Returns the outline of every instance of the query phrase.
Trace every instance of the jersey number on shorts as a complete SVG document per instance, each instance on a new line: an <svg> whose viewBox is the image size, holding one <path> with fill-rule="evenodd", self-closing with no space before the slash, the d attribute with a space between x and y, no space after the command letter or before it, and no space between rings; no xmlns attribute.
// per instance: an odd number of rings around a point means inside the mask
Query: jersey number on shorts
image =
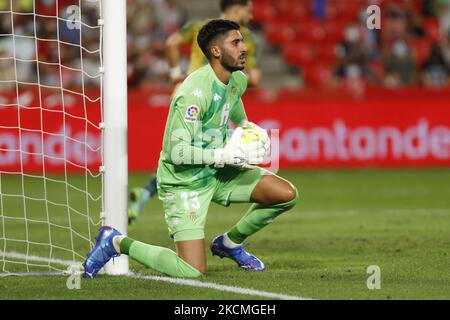
<svg viewBox="0 0 450 320"><path fill-rule="evenodd" d="M180 194L180 198L182 201L182 205L184 210L196 210L200 209L200 203L198 197L198 192L181 192Z"/></svg>

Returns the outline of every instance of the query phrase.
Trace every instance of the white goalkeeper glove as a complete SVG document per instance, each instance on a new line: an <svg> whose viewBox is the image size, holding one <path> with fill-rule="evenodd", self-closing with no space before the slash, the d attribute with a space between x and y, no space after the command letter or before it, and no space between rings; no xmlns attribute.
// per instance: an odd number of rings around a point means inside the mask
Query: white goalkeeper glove
<svg viewBox="0 0 450 320"><path fill-rule="evenodd" d="M224 148L216 149L214 153L214 164L216 168L221 168L228 165L245 168L260 164L264 161L264 157L266 153L262 140L257 141L253 141L250 143L243 143L241 140L245 130L241 127L237 127L232 136Z"/></svg>
<svg viewBox="0 0 450 320"><path fill-rule="evenodd" d="M261 140L264 147L266 153L265 153L264 157L265 157L269 154L270 150L271 142L269 137L267 131L254 123L246 120L244 120L240 125L244 130L250 128L248 129L252 129L257 132Z"/></svg>

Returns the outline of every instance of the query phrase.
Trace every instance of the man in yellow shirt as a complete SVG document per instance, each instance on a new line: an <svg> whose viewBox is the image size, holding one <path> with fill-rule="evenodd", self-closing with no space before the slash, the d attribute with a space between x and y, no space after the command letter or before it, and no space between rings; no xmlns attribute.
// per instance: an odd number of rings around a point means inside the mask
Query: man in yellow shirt
<svg viewBox="0 0 450 320"><path fill-rule="evenodd" d="M200 30L210 19L202 20L188 22L178 31L169 36L166 42L166 53L171 69L170 73L173 85L176 87L187 77L182 71L180 65L180 51L182 45L191 44L192 47L189 67L187 73L190 74L208 63L208 61L197 43L197 36ZM246 26L252 20L252 4L251 0L220 0L221 18L235 22L240 25L240 32L247 48L246 59L246 70L248 86L253 87L258 85L261 79L261 71L259 65L259 49L254 37ZM130 224L134 222L138 217L144 204L153 196L157 194L156 177L152 177L146 186L132 189L129 196L128 219Z"/></svg>
<svg viewBox="0 0 450 320"><path fill-rule="evenodd" d="M246 71L248 78L248 86L257 86L261 78L261 71L259 65L259 49L254 37L246 26L252 18L252 4L251 0L220 0L221 16L219 18L234 21L240 25L240 32L244 39L245 44L248 50L246 58ZM180 51L181 46L187 44L192 44L189 67L187 73L189 74L208 63L196 41L197 36L199 31L204 24L211 19L207 19L202 21L190 21L183 26L180 31L174 33L166 40L167 55L171 69L171 77L174 85L184 80L185 76L181 70L179 63Z"/></svg>

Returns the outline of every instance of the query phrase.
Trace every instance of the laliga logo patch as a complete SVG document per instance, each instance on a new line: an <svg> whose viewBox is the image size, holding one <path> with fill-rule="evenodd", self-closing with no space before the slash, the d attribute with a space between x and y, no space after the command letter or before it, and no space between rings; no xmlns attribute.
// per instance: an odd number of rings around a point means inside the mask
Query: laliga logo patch
<svg viewBox="0 0 450 320"><path fill-rule="evenodd" d="M189 122L191 123L196 122L198 115L200 111L199 107L196 105L192 105L187 108L184 119L186 121L184 122Z"/></svg>

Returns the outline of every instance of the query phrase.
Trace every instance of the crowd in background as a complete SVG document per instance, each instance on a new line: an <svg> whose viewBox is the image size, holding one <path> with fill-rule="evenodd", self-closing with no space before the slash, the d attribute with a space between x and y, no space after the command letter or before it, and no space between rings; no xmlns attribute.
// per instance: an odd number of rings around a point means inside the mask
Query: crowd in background
<svg viewBox="0 0 450 320"><path fill-rule="evenodd" d="M99 1L85 0L58 0L60 10L57 14L55 7L56 0L35 0L35 7L32 0L22 0L13 2L4 0L0 0L0 90L9 90L15 87L15 80L22 84L37 83L51 87L63 87L77 91L99 85L100 47L100 30L98 23L100 8ZM127 42L128 50L128 77L130 87L137 87L169 84L169 69L164 52L164 43L169 34L179 29L186 20L186 13L176 0L127 0L128 32ZM75 7L69 6L81 4L81 10L77 11ZM79 11L82 23L77 23ZM55 19L58 13L60 20ZM34 11L37 15L31 15Z"/></svg>
<svg viewBox="0 0 450 320"><path fill-rule="evenodd" d="M180 4L181 1L173 0L128 0L128 69L129 85L133 87L158 86L171 85L169 74L169 66L165 54L165 41L170 34L180 29L183 24L187 21L187 15L185 10ZM185 58L182 63L187 63Z"/></svg>
<svg viewBox="0 0 450 320"><path fill-rule="evenodd" d="M450 0L423 0L419 10L409 1L393 1L384 7L382 31L370 30L366 27L366 16L362 10L358 18L346 26L343 40L337 46L333 63L329 65L333 77L330 84L341 79L363 80L370 84L394 87L411 85L444 86L450 83ZM60 7L65 8L59 12L60 20L55 19L55 0L36 0L34 8L32 0L12 1L14 8L10 8L11 1L0 0L0 90L13 85L13 80L24 82L37 82L49 86L62 86L66 88L98 85L100 52L97 19L99 15L99 5L97 1L81 1L82 25L72 22L75 12L67 9L68 5L79 4L78 0L59 0ZM130 87L170 86L169 67L165 56L164 43L169 34L179 29L188 18L182 2L175 0L127 0L128 31L128 77ZM431 37L426 23L428 16L439 19L440 35ZM11 14L11 9L15 12L36 12L38 16ZM326 6L326 0L314 0Z"/></svg>
<svg viewBox="0 0 450 320"><path fill-rule="evenodd" d="M361 19L351 24L347 27L344 40L339 44L337 57L334 72L338 78L362 78L371 84L382 85L388 88L414 85L433 86L445 86L450 84L450 1L444 0L433 0L431 1L423 1L420 9L414 6L412 1L397 2L393 1L387 3L383 13L382 30L369 30L366 26L366 15L361 11Z"/></svg>
<svg viewBox="0 0 450 320"><path fill-rule="evenodd" d="M24 0L12 1L0 0L0 90L7 90L15 87L16 80L22 86L38 83L49 88L62 87L80 92L85 88L100 86L100 28L98 24L98 19L100 10L98 1L88 1L58 0L59 8L58 13L55 4L55 0ZM81 11L78 6L81 2ZM56 19L57 15L61 19Z"/></svg>

